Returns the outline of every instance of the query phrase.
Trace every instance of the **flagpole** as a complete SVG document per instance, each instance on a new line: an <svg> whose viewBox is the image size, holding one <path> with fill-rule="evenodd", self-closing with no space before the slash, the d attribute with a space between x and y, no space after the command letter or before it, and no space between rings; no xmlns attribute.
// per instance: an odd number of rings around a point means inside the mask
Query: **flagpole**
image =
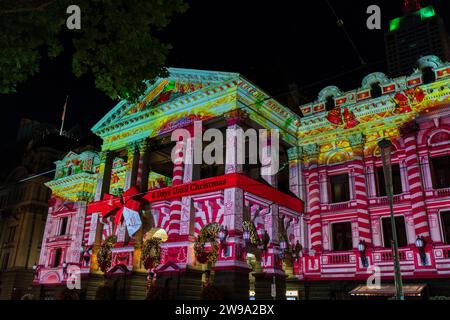
<svg viewBox="0 0 450 320"><path fill-rule="evenodd" d="M64 124L65 119L66 109L68 100L68 96L67 94L66 99L64 106L62 117L62 121L60 131L60 136L62 136Z"/></svg>

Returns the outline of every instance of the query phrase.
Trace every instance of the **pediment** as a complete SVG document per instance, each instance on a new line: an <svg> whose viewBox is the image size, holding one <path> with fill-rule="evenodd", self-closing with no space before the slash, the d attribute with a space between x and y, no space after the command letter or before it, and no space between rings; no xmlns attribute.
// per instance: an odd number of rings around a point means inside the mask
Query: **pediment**
<svg viewBox="0 0 450 320"><path fill-rule="evenodd" d="M110 127L117 123L119 123L128 118L132 118L140 115L153 108L156 108L165 104L173 103L197 92L204 91L236 78L240 76L235 73L218 72L198 70L173 68L168 68L169 74L168 78L158 79L152 84L148 83L148 87L146 91L137 103L131 103L125 100L121 101L91 129L94 133L106 127Z"/></svg>

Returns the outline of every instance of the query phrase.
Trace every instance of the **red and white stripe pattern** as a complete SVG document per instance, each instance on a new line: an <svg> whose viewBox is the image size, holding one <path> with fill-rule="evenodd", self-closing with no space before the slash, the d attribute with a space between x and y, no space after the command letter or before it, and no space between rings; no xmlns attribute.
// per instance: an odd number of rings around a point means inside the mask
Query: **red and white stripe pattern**
<svg viewBox="0 0 450 320"><path fill-rule="evenodd" d="M359 240L364 240L367 244L371 244L372 240L370 230L370 221L368 209L368 200L366 183L365 174L364 163L361 156L355 156L355 159L353 163L354 173L355 189L355 197L357 204L357 216L358 230Z"/></svg>
<svg viewBox="0 0 450 320"><path fill-rule="evenodd" d="M152 209L153 223L153 227L158 228L165 229L167 233L169 229L170 214L170 210L168 205L160 207L159 207L158 203L154 205L159 208Z"/></svg>
<svg viewBox="0 0 450 320"><path fill-rule="evenodd" d="M412 215L415 228L416 236L423 236L427 241L430 236L430 232L428 224L422 183L421 178L419 161L417 152L416 139L415 134L410 133L404 138L406 158L406 166L408 181L412 207Z"/></svg>
<svg viewBox="0 0 450 320"><path fill-rule="evenodd" d="M196 210L195 214L194 235L196 238L200 233L201 229L207 225L211 223L216 223L222 225L224 220L223 207L220 202L220 199L216 199L216 201L209 200L200 202L195 200L194 205Z"/></svg>
<svg viewBox="0 0 450 320"><path fill-rule="evenodd" d="M311 163L308 167L307 187L308 193L308 210L310 218L310 229L311 249L317 251L321 251L323 242L322 237L322 231L320 211L320 193L319 176L318 167L316 163Z"/></svg>
<svg viewBox="0 0 450 320"><path fill-rule="evenodd" d="M172 183L173 186L180 185L183 183L184 168L184 164L183 162L185 154L184 153L185 148L184 147L185 143L182 141L177 141L175 148L175 153L176 157L174 160L173 176ZM170 210L170 218L168 234L169 237L179 234L180 227L181 211L182 207L181 198L175 198L171 201Z"/></svg>

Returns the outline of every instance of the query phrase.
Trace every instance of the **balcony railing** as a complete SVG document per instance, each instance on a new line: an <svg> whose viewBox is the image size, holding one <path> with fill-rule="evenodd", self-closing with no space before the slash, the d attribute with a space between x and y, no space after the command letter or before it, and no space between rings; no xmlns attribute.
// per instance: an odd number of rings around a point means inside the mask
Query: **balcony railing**
<svg viewBox="0 0 450 320"><path fill-rule="evenodd" d="M350 262L350 254L334 254L328 256L328 264L336 265L339 264L349 264Z"/></svg>
<svg viewBox="0 0 450 320"><path fill-rule="evenodd" d="M385 205L389 205L389 198L386 196L382 196L384 197L378 197L370 198L369 201L370 205L379 205L383 206ZM393 197L393 201L394 205L402 202L403 201L408 199L409 198L409 194L408 193L404 193L402 194L394 195Z"/></svg>
<svg viewBox="0 0 450 320"><path fill-rule="evenodd" d="M385 262L392 261L393 261L393 254L390 250L389 252L382 252L381 255L381 261ZM406 253L402 251L399 251L399 260L402 261L406 260Z"/></svg>
<svg viewBox="0 0 450 320"><path fill-rule="evenodd" d="M438 189L434 190L434 196L437 197L449 197L450 195L450 188L445 188L441 189Z"/></svg>

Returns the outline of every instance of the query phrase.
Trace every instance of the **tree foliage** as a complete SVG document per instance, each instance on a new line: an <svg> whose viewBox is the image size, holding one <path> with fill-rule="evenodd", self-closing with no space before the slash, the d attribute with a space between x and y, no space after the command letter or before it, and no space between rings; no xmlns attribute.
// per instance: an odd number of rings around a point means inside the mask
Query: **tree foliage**
<svg viewBox="0 0 450 320"><path fill-rule="evenodd" d="M175 14L184 12L187 7L183 0L79 0L75 1L59 0L1 0L0 5L0 66L0 93L14 93L19 84L38 72L43 54L53 59L66 51L72 56L72 72L78 77L88 74L94 75L96 87L114 99L120 98L137 99L146 87L142 80L152 81L157 77L166 76L165 64L170 45L159 40L156 34L169 24L171 19ZM71 15L66 13L67 7L73 3L81 8L81 30L67 30L66 19Z"/></svg>

